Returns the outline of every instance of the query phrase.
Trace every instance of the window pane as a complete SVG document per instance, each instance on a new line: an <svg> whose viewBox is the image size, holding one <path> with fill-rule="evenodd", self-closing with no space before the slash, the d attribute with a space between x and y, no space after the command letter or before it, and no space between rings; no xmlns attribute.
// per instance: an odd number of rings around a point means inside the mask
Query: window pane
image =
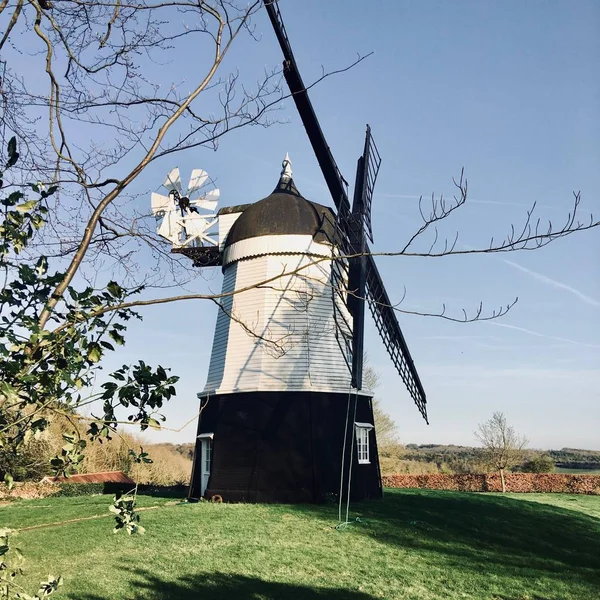
<svg viewBox="0 0 600 600"><path fill-rule="evenodd" d="M368 441L369 433L369 429L362 427L356 427L357 453L359 463L369 463L369 446Z"/></svg>
<svg viewBox="0 0 600 600"><path fill-rule="evenodd" d="M210 439L206 441L205 450L205 471L210 472L211 468L212 448L212 439L211 441Z"/></svg>

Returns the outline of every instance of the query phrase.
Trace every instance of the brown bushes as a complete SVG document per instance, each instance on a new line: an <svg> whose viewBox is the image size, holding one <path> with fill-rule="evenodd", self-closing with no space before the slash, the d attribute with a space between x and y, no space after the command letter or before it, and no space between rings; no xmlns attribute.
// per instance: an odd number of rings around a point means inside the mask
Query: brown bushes
<svg viewBox="0 0 600 600"><path fill-rule="evenodd" d="M509 473L505 475L507 492L524 493L567 493L600 495L600 475L583 475L544 473ZM502 488L500 474L430 474L414 475L400 474L383 476L383 486L393 488L412 488L463 491L488 492L501 492Z"/></svg>
<svg viewBox="0 0 600 600"><path fill-rule="evenodd" d="M6 484L0 484L0 501L19 499L35 499L44 498L55 495L59 492L60 488L59 484L50 483L16 482L10 490Z"/></svg>
<svg viewBox="0 0 600 600"><path fill-rule="evenodd" d="M151 444L137 436L126 432L120 432L119 435L113 435L112 439L94 443L88 443L83 461L78 468L79 473L91 473L107 471L122 471L139 483L163 486L184 485L189 483L192 465L192 461L189 456L194 445ZM86 439L87 421L74 415L69 420L57 418L43 436L44 452L40 459L43 469L33 475L17 473L16 480L38 480L44 475L54 475L50 466L50 460L55 454L59 454L64 443L62 436L63 432L71 432L77 427L82 438ZM136 463L130 452L140 453L141 447L149 454L152 463Z"/></svg>
<svg viewBox="0 0 600 600"><path fill-rule="evenodd" d="M192 466L192 462L188 457L181 454L174 450L172 446L160 445L149 445L145 447L153 462L148 464L135 464L129 472L138 483L164 486L185 485L189 484Z"/></svg>

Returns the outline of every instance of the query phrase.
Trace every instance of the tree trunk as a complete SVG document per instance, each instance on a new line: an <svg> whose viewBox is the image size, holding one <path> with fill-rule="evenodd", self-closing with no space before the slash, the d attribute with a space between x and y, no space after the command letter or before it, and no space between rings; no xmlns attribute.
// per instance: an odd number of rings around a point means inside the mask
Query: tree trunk
<svg viewBox="0 0 600 600"><path fill-rule="evenodd" d="M506 487L504 473L504 469L500 469L501 482L502 488L502 493L506 493Z"/></svg>

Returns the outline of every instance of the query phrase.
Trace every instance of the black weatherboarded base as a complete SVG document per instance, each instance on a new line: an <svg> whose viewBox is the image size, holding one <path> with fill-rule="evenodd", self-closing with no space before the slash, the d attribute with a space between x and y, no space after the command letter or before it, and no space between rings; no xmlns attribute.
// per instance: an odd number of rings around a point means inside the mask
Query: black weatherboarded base
<svg viewBox="0 0 600 600"><path fill-rule="evenodd" d="M208 498L218 494L227 502L250 502L315 503L335 500L339 497L344 435L348 404L350 408L344 476L346 489L350 462L352 457L351 500L358 500L383 497L374 429L369 436L370 464L358 464L356 442L351 453L354 430L353 422L374 423L371 397L343 394L308 392L252 392L217 395L202 399L203 406L197 434L214 434L211 473L204 496ZM198 440L196 450L189 497L199 498L201 489L201 453Z"/></svg>

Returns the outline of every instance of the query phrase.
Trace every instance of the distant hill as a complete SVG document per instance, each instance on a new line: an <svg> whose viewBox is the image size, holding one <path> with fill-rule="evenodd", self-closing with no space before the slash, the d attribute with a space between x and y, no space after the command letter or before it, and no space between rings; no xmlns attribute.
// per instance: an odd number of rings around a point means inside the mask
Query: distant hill
<svg viewBox="0 0 600 600"><path fill-rule="evenodd" d="M406 444L402 459L420 462L441 464L445 462L454 472L469 471L473 465L481 462L483 458L483 452L482 448L454 445L426 444ZM563 448L559 450L543 450L530 449L526 450L526 457L538 454L546 454L552 458L556 466L561 468L593 470L600 469L600 451L569 448Z"/></svg>
<svg viewBox="0 0 600 600"><path fill-rule="evenodd" d="M482 448L456 445L426 444L408 444L404 446L396 445L380 447L380 462L383 474L404 473L479 473L487 471ZM600 471L600 451L569 448L545 451L530 449L525 451L524 462L540 454L549 455L559 469ZM193 458L194 444L190 443L180 444L161 443L148 445L147 449L150 454L160 452L182 457L191 462Z"/></svg>
<svg viewBox="0 0 600 600"><path fill-rule="evenodd" d="M587 450L583 449L563 448L560 450L551 450L546 452L554 461L557 467L573 469L600 469L600 451Z"/></svg>

